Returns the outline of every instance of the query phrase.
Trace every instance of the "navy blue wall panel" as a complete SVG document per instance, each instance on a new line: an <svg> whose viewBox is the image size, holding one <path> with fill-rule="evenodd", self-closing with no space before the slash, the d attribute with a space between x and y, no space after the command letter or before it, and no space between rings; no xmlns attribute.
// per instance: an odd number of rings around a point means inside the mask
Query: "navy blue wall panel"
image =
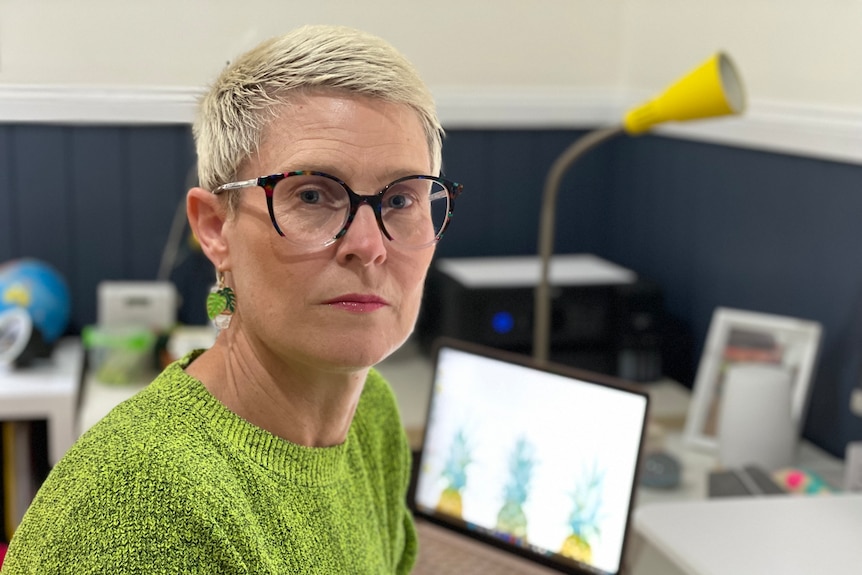
<svg viewBox="0 0 862 575"><path fill-rule="evenodd" d="M12 157L11 128L0 126L0 263L9 260L17 253L17 243L15 239L17 231L13 216L16 211L12 189L12 169L13 161Z"/></svg>
<svg viewBox="0 0 862 575"><path fill-rule="evenodd" d="M67 279L72 279L75 273L73 257L75 247L74 224L70 209L71 199L68 192L68 132L64 127L38 126L13 130L12 160L14 164L11 181L16 209L14 217L19 222L15 235L20 253L51 262L66 275Z"/></svg>
<svg viewBox="0 0 862 575"><path fill-rule="evenodd" d="M75 298L75 311L78 324L92 323L96 315L96 287L101 280L127 277L127 265L125 251L128 223L128 196L125 192L125 164L126 160L124 131L118 128L73 130L70 150L71 164L68 192L71 196L73 217L76 224L76 266L72 288Z"/></svg>
<svg viewBox="0 0 862 575"><path fill-rule="evenodd" d="M817 320L824 325L824 339L805 432L806 436L838 455L848 440L862 438L862 420L849 414L849 393L859 380L862 361L862 246L862 167L851 165L653 136L618 138L587 154L564 178L558 206L556 252L592 252L628 267L661 285L669 311L693 334L696 354L700 351L715 306L726 306ZM2 125L0 129L0 262L23 256L39 257L56 266L69 280L75 306L71 332L95 320L95 286L103 279L155 279L174 212L184 197L193 151L189 126L111 127ZM556 157L583 132L571 130L451 130L444 143L444 175L465 185L465 194L457 201L455 218L437 252L437 257L519 255L536 253L538 219L545 174ZM202 301L212 280L212 269L203 257L186 251L172 276L184 297L180 321L204 322Z"/></svg>
<svg viewBox="0 0 862 575"><path fill-rule="evenodd" d="M146 130L131 131L128 135L128 158L133 159L129 163L125 185L128 196L129 222L129 274L132 279L152 279L157 276L160 259L171 225L173 215L178 203L184 201L186 175L193 161L192 147L186 131L179 128L151 128Z"/></svg>
<svg viewBox="0 0 862 575"><path fill-rule="evenodd" d="M438 248L438 257L517 255L535 254L537 249L538 223L546 173L558 155L584 132L569 130L477 130L473 131L451 131L444 143L444 175L465 185L465 193L457 203L453 225ZM614 148L612 144L589 153L563 181L563 188L577 190L572 194L561 193L557 203L558 213L556 251L596 251L607 238L606 205L612 183L609 159Z"/></svg>
<svg viewBox="0 0 862 575"><path fill-rule="evenodd" d="M491 163L490 150L490 137L484 132L468 132L464 133L450 133L444 142L444 152L442 172L445 177L464 184L466 192L456 201L452 224L446 233L436 252L438 257L461 257L474 252L478 246L491 246L493 242L489 226L483 224L489 220L484 214L484 207L493 200L490 183L484 184Z"/></svg>

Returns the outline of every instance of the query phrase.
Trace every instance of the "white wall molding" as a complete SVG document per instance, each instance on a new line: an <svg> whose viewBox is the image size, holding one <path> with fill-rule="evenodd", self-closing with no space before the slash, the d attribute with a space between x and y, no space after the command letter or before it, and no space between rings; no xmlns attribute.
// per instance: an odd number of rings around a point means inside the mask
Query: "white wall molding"
<svg viewBox="0 0 862 575"><path fill-rule="evenodd" d="M743 117L684 124L668 125L658 128L656 132L665 135L775 152L862 165L862 108L853 109L804 105L762 101L753 101Z"/></svg>
<svg viewBox="0 0 862 575"><path fill-rule="evenodd" d="M202 90L191 88L114 87L15 85L0 86L0 123L36 123L82 125L98 125L181 124L193 121L197 100Z"/></svg>
<svg viewBox="0 0 862 575"><path fill-rule="evenodd" d="M663 126L656 131L662 135L858 164L862 164L862 108L839 108L754 100L743 117ZM447 129L486 128L508 129L587 128L618 123L627 105L640 100L615 89L582 89L547 87L532 88L516 87L472 88L442 87L434 90L441 120ZM201 89L176 87L161 88L52 86L8 86L0 86L0 123L34 123L86 125L184 124L192 121Z"/></svg>

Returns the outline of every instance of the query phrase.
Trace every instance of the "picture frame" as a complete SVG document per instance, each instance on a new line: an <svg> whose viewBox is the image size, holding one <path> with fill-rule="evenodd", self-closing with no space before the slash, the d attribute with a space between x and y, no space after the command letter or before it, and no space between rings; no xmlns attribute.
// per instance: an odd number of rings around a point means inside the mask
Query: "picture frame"
<svg viewBox="0 0 862 575"><path fill-rule="evenodd" d="M807 408L811 383L819 352L822 328L819 322L790 317L723 307L718 307L714 311L696 374L683 436L685 445L713 453L718 449L717 427L722 381L728 366L737 362L766 363L784 365L790 370L792 383L791 397L792 423L800 434Z"/></svg>

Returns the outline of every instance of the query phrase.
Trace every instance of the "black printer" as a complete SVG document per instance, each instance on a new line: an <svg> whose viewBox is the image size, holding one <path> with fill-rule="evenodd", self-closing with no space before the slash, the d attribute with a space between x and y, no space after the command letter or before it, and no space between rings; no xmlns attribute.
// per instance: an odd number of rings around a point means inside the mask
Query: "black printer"
<svg viewBox="0 0 862 575"><path fill-rule="evenodd" d="M550 269L552 291L550 357L553 361L636 381L653 381L662 378L663 367L661 347L665 316L660 290L654 283L640 278L632 271L591 254L554 255ZM419 343L428 349L438 336L447 336L526 354L532 353L534 294L541 273L537 256L512 256L480 258L439 258L434 261L428 274L423 305L416 332Z"/></svg>

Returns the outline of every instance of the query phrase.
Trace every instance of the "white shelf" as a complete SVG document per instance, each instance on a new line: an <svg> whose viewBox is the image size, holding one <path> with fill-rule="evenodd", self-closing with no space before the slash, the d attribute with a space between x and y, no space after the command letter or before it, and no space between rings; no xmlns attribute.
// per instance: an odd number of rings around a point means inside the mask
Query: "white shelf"
<svg viewBox="0 0 862 575"><path fill-rule="evenodd" d="M78 437L75 425L75 416L77 399L83 367L84 352L80 341L76 338L66 338L57 343L50 359L38 360L28 367L16 368L9 365L0 365L0 420L23 420L46 419L48 423L50 465L56 464Z"/></svg>

